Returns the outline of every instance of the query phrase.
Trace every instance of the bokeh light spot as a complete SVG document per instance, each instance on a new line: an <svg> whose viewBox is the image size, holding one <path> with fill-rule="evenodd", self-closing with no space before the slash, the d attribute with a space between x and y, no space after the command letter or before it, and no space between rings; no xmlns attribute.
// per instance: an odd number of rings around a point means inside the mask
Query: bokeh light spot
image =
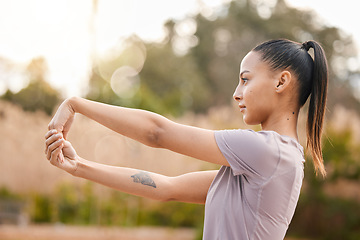
<svg viewBox="0 0 360 240"><path fill-rule="evenodd" d="M140 79L138 75L138 71L135 69L129 66L125 66L118 68L113 74L111 78L111 87L112 89L119 97L127 99L128 98L132 98L136 93L139 89L140 85Z"/></svg>

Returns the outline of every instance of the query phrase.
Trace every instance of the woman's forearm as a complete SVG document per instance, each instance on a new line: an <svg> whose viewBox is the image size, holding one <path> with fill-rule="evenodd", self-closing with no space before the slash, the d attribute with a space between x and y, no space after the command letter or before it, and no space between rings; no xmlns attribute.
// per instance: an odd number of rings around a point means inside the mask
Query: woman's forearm
<svg viewBox="0 0 360 240"><path fill-rule="evenodd" d="M129 137L146 145L154 147L157 147L157 136L162 123L167 120L167 119L157 114L147 111L137 109L133 109L109 105L96 102L76 97L72 97L69 102L74 111L83 115L125 136Z"/></svg>
<svg viewBox="0 0 360 240"><path fill-rule="evenodd" d="M156 200L165 201L171 200L171 190L170 181L171 177L130 168L111 166L89 161L81 158L77 168L73 175L79 177L84 178L126 193Z"/></svg>

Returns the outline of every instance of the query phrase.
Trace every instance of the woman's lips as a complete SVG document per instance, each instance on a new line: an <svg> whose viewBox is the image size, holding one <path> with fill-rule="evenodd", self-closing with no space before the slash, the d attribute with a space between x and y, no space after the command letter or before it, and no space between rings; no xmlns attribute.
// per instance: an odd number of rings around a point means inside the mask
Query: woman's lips
<svg viewBox="0 0 360 240"><path fill-rule="evenodd" d="M239 105L240 110L241 112L245 110L246 108L247 107L243 105Z"/></svg>

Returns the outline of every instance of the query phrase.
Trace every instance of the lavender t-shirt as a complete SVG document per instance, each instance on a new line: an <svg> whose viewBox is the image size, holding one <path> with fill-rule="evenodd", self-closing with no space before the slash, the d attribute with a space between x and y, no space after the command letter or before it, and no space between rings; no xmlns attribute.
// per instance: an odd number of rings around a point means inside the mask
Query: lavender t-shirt
<svg viewBox="0 0 360 240"><path fill-rule="evenodd" d="M205 215L203 240L278 240L283 239L293 216L299 196L303 178L304 159L303 148L296 140L290 137L280 135L273 131L265 131L255 132L251 130L224 130L215 132L215 138L219 148L228 161L230 167L222 166L210 187L207 196L205 207Z"/></svg>

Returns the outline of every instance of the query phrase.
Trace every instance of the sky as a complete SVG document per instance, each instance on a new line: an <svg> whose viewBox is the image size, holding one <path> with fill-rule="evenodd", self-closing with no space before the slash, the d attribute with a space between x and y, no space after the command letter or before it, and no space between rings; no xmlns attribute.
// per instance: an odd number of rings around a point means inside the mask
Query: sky
<svg viewBox="0 0 360 240"><path fill-rule="evenodd" d="M119 40L134 33L146 41L160 41L164 35L163 23L169 18L180 19L198 12L200 8L204 11L211 12L211 9L228 0L113 0L98 0L97 13L93 14L93 1L89 0L0 0L0 59L4 58L14 63L20 68L25 66L35 57L45 57L49 71L46 77L50 84L63 93L64 97L76 95L81 96L86 92L86 84L88 80L92 63L92 55L100 56L108 54L109 50L118 44ZM360 29L357 25L360 19L356 1L350 0L342 0L340 7L338 1L320 0L286 0L289 5L298 8L315 10L327 25L337 27L352 35L360 49ZM26 84L21 76L14 75L10 78L0 75L0 95L8 88L13 91L18 91ZM261 1L274 2L274 0L257 0Z"/></svg>

